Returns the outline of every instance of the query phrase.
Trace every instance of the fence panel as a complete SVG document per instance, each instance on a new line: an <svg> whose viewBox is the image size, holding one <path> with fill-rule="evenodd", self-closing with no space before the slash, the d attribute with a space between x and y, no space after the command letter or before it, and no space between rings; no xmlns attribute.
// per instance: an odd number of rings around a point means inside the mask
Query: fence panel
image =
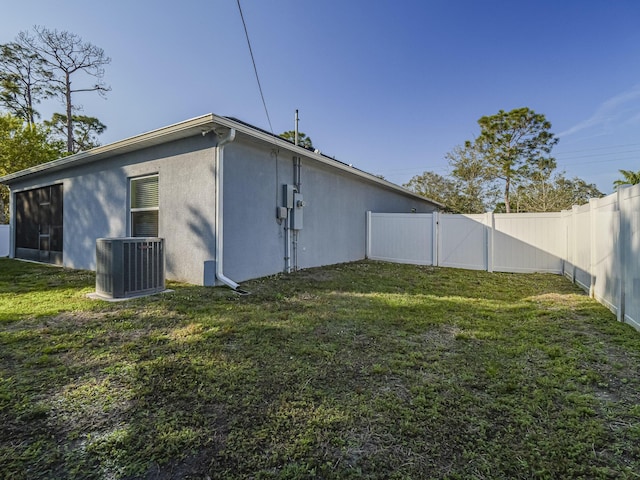
<svg viewBox="0 0 640 480"><path fill-rule="evenodd" d="M563 221L562 228L565 234L565 251L566 253L564 257L563 268L563 275L567 276L573 283L574 279L574 275L575 271L574 266L574 251L573 247L575 234L573 216L571 211L561 211Z"/></svg>
<svg viewBox="0 0 640 480"><path fill-rule="evenodd" d="M10 251L10 229L9 225L0 225L0 257L4 257L9 255Z"/></svg>
<svg viewBox="0 0 640 480"><path fill-rule="evenodd" d="M590 202L592 214L591 220L592 224L591 239L591 264L590 268L591 278L591 295L615 313L617 313L618 294L620 286L620 269L618 265L620 213L617 209L617 199L615 194L601 199L595 199Z"/></svg>
<svg viewBox="0 0 640 480"><path fill-rule="evenodd" d="M495 214L494 219L492 263L494 271L523 273L532 272L544 272L561 274L563 270L563 259L566 247L566 234L563 230L563 221L561 213L541 213L537 214Z"/></svg>
<svg viewBox="0 0 640 480"><path fill-rule="evenodd" d="M485 221L486 215L455 215L439 215L438 244L438 255L437 264L441 266L467 269L482 270L487 268L487 237Z"/></svg>
<svg viewBox="0 0 640 480"><path fill-rule="evenodd" d="M591 280L590 270L591 264L591 245L590 241L591 235L591 212L590 205L588 204L573 209L574 228L573 243L571 247L574 252L574 260L573 265L574 269L573 278L576 283L586 290L590 290Z"/></svg>
<svg viewBox="0 0 640 480"><path fill-rule="evenodd" d="M624 313L623 319L627 323L632 324L635 328L640 329L640 184L632 187L623 189L619 192L621 219L620 217L621 248L620 255L623 287L620 298Z"/></svg>
<svg viewBox="0 0 640 480"><path fill-rule="evenodd" d="M368 231L367 257L372 259L423 265L433 265L433 214L398 214L376 213L368 212Z"/></svg>

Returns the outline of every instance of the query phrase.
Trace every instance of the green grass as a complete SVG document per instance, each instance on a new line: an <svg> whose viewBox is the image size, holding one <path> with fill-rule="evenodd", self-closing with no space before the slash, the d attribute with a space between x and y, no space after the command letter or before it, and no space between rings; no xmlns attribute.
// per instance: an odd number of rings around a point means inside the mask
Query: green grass
<svg viewBox="0 0 640 480"><path fill-rule="evenodd" d="M640 470L640 335L560 276L503 274L367 262L357 262L257 280L242 285L253 294L241 297L225 289L170 284L175 292L116 304L86 299L94 284L93 274L0 259L0 479L93 479L245 478L260 479L551 478L638 478Z"/></svg>

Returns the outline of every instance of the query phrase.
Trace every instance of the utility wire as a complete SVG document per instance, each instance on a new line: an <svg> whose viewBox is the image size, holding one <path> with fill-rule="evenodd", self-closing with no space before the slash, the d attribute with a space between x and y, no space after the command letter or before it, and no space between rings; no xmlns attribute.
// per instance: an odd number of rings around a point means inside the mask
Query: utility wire
<svg viewBox="0 0 640 480"><path fill-rule="evenodd" d="M578 150L565 151L561 154L585 153L583 152L589 153L595 150L603 150L620 148L635 147L640 146L640 143L633 143L631 144L624 144L612 145L596 147L582 149Z"/></svg>
<svg viewBox="0 0 640 480"><path fill-rule="evenodd" d="M274 146L273 154L275 159L275 181L276 179L275 198L276 204L279 205L279 189L278 154L279 150L275 139L275 135L262 88L250 40L247 27L240 2L240 0L237 0L237 3L244 30L252 62L255 75L261 98L272 136L272 139Z"/></svg>
<svg viewBox="0 0 640 480"><path fill-rule="evenodd" d="M272 125L262 89L255 60L246 24L240 2L240 0L237 0L237 4L244 29L247 42L258 86L264 108L266 115L270 128L272 135L275 135Z"/></svg>

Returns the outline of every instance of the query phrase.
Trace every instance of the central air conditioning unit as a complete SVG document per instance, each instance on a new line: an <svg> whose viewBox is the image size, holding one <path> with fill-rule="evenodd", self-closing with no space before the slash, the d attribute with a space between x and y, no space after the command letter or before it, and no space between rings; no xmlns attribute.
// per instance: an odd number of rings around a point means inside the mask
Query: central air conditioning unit
<svg viewBox="0 0 640 480"><path fill-rule="evenodd" d="M165 290L165 261L164 238L134 237L126 238L99 238L96 242L96 293L100 296L108 298L128 298L161 292Z"/></svg>

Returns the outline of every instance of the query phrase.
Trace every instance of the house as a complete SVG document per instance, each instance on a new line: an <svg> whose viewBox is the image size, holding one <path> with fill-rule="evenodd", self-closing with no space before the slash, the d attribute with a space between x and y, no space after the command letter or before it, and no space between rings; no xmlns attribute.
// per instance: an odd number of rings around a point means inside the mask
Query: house
<svg viewBox="0 0 640 480"><path fill-rule="evenodd" d="M238 282L285 271L357 260L365 257L365 233L366 211L430 213L441 206L389 182L318 153L310 151L236 119L209 114L66 157L0 178L11 189L11 223L10 256L82 269L96 269L96 239L103 237L158 236L165 239L167 279L202 285L227 284L235 288Z"/></svg>

